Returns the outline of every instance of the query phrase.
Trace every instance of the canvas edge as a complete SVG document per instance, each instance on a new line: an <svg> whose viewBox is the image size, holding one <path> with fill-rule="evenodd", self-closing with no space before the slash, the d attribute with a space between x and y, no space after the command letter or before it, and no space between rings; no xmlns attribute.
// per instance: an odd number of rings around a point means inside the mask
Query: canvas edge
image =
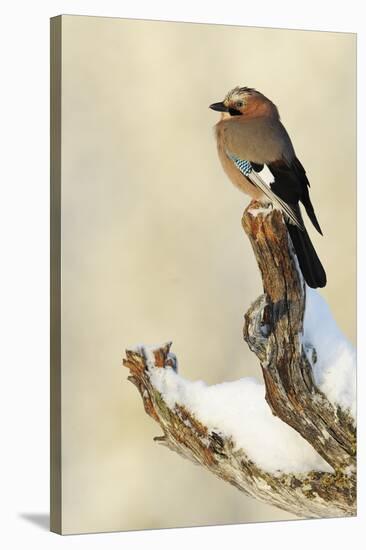
<svg viewBox="0 0 366 550"><path fill-rule="evenodd" d="M50 19L50 531L62 534L62 477L61 454L61 84L62 62L62 16L57 16Z"/></svg>

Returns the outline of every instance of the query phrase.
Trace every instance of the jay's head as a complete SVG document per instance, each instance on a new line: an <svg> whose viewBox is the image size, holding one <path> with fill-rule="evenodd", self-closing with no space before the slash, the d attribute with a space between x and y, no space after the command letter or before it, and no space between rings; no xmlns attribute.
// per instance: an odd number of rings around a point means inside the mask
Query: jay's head
<svg viewBox="0 0 366 550"><path fill-rule="evenodd" d="M221 112L224 118L243 116L249 117L252 116L274 116L278 118L278 111L275 105L266 97L255 89L246 87L236 87L229 91L222 102L215 103L208 106L213 110Z"/></svg>

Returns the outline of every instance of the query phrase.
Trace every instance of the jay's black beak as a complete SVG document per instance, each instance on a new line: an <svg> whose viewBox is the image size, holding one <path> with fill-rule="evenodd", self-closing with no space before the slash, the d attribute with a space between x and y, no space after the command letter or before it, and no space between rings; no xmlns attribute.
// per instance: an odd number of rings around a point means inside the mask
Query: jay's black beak
<svg viewBox="0 0 366 550"><path fill-rule="evenodd" d="M209 108L215 111L224 112L228 112L228 107L222 102L217 102L219 103L214 103L209 106Z"/></svg>

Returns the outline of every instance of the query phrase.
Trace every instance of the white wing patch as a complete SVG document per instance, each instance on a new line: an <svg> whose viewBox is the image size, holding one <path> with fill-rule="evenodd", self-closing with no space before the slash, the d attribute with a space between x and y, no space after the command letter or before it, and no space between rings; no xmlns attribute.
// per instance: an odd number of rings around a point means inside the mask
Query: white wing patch
<svg viewBox="0 0 366 550"><path fill-rule="evenodd" d="M253 169L249 161L243 160L227 152L228 157L233 161L235 165L245 177L249 179L251 183L261 190L266 197L271 201L274 206L281 210L288 220L302 230L303 230L303 225L292 208L275 194L270 188L270 184L274 182L274 177L267 166L265 165L260 173L256 173Z"/></svg>
<svg viewBox="0 0 366 550"><path fill-rule="evenodd" d="M269 169L267 165L264 165L263 169L259 172L260 176L266 185L270 187L270 184L274 183L274 177L272 173Z"/></svg>

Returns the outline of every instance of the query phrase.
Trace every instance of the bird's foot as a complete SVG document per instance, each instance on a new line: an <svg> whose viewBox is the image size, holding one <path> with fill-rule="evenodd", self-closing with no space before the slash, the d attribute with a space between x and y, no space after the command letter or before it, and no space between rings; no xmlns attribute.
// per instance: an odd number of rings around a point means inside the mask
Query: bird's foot
<svg viewBox="0 0 366 550"><path fill-rule="evenodd" d="M273 203L270 201L262 200L261 202L261 206L266 209L267 208L272 210L274 207Z"/></svg>

